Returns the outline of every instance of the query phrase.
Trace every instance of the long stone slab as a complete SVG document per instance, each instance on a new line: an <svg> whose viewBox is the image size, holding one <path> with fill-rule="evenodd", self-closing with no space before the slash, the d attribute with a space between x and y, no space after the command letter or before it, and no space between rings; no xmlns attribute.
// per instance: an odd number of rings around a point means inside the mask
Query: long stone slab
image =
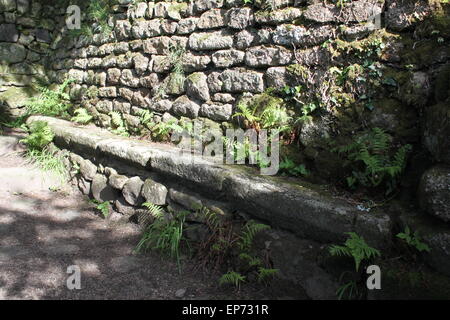
<svg viewBox="0 0 450 320"><path fill-rule="evenodd" d="M345 232L355 231L366 238L367 242L379 248L386 247L390 241L392 221L388 215L381 212L374 214L360 211L354 206L308 184L289 183L279 177L260 176L250 169L246 167L215 164L198 156L193 156L187 160L176 146L147 142L135 139L116 136L105 130L95 127L83 127L64 120L39 116L33 116L28 119L28 123L40 120L46 121L55 133L55 143L74 152L78 150L104 157L113 157L121 161L143 167L147 170L179 179L180 183L188 187L190 183L203 186L210 192L209 196L220 194L228 201L257 219L264 221L273 226L290 231L302 237L323 242L339 242L346 238Z"/></svg>

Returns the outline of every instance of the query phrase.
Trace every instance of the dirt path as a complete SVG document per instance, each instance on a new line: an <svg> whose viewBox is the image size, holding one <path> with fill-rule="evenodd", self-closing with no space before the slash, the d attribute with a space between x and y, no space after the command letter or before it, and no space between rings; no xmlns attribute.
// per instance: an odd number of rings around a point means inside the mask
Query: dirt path
<svg viewBox="0 0 450 320"><path fill-rule="evenodd" d="M199 299L257 299L273 297L273 292L269 293L267 288L246 287L239 291L219 287L217 283L217 275L206 275L193 272L189 261L185 261L182 275L178 273L176 264L160 257L156 254L134 255L133 250L141 234L137 226L129 223L121 224L101 218L85 196L66 185L58 192L50 191L60 184L58 178L39 170L28 164L17 152L21 150L17 135L11 134L7 136L0 136L0 299ZM68 276L67 267L77 265L81 270L81 290L69 290L66 285Z"/></svg>

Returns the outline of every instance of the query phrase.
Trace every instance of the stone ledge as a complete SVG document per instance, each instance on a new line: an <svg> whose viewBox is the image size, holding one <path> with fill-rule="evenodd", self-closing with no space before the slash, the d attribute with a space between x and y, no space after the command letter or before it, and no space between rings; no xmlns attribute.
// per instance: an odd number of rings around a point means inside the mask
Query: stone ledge
<svg viewBox="0 0 450 320"><path fill-rule="evenodd" d="M243 166L218 165L196 156L195 162L185 163L179 155L179 149L174 146L159 144L116 136L106 130L94 127L82 127L64 120L40 116L33 116L28 119L28 123L40 120L46 121L55 133L55 144L74 152L112 158L143 169L180 180L181 184L201 185L208 192L210 197L214 193L222 195L227 201L236 203L253 217L264 221L275 227L290 231L301 237L322 242L339 242L345 239L345 232L355 231L366 238L367 242L378 248L387 247L391 237L390 231L392 222L389 216L383 213L372 215L358 211L355 207L322 191L315 191L313 187L289 183L277 177L258 176Z"/></svg>

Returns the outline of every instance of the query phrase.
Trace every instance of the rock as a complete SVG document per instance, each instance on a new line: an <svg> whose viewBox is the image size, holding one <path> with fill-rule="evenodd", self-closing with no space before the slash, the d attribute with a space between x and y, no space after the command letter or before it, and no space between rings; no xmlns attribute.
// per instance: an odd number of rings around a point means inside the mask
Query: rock
<svg viewBox="0 0 450 320"><path fill-rule="evenodd" d="M154 181L151 179L146 179L143 186L142 191L142 195L146 200L146 202L152 203L156 205L165 205L168 192L167 188L163 185Z"/></svg>
<svg viewBox="0 0 450 320"><path fill-rule="evenodd" d="M144 183L141 178L136 176L129 179L128 180L124 185L122 191L123 196L125 199L130 205L137 206L141 205L143 202L143 198L141 193Z"/></svg>
<svg viewBox="0 0 450 320"><path fill-rule="evenodd" d="M402 31L411 28L419 22L425 19L429 14L431 10L427 0L421 0L413 2L400 2L393 0L387 0L385 16L386 26L389 29L396 31Z"/></svg>
<svg viewBox="0 0 450 320"><path fill-rule="evenodd" d="M15 10L16 8L16 0L0 0L0 12L10 12Z"/></svg>
<svg viewBox="0 0 450 320"><path fill-rule="evenodd" d="M191 18L186 18L179 21L178 24L177 34L183 35L192 33L197 29L197 25L199 20L199 18L193 17L189 17Z"/></svg>
<svg viewBox="0 0 450 320"><path fill-rule="evenodd" d="M330 137L331 128L324 119L315 119L312 121L308 121L303 124L300 135L299 139L305 147L311 146L313 147L322 145L324 141Z"/></svg>
<svg viewBox="0 0 450 320"><path fill-rule="evenodd" d="M150 105L150 109L155 111L163 113L168 111L171 110L173 104L172 101L168 100L169 99L165 99L156 102Z"/></svg>
<svg viewBox="0 0 450 320"><path fill-rule="evenodd" d="M100 174L96 174L93 179L91 188L93 197L98 201L102 202L115 200L117 198L118 194L115 189L114 189L107 184L107 178L104 176Z"/></svg>
<svg viewBox="0 0 450 320"><path fill-rule="evenodd" d="M158 37L145 40L144 39L143 45L143 49L145 53L152 54L167 55L171 52L170 51L169 49L172 42L170 38L171 37L163 36L162 37Z"/></svg>
<svg viewBox="0 0 450 320"><path fill-rule="evenodd" d="M145 56L140 53L138 53L133 56L133 61L137 75L141 75L145 73L146 70L147 72L149 62L149 58Z"/></svg>
<svg viewBox="0 0 450 320"><path fill-rule="evenodd" d="M201 115L210 119L217 121L227 121L231 118L232 112L232 105L230 104L223 104L225 105L217 104L204 104L201 106L200 113Z"/></svg>
<svg viewBox="0 0 450 320"><path fill-rule="evenodd" d="M227 19L228 23L227 25L232 28L239 29L244 29L250 26L254 23L254 17L253 12L251 8L231 8L227 13Z"/></svg>
<svg viewBox="0 0 450 320"><path fill-rule="evenodd" d="M91 183L83 178L84 177L80 177L78 180L78 186L80 190L84 195L88 195L89 196L91 192Z"/></svg>
<svg viewBox="0 0 450 320"><path fill-rule="evenodd" d="M442 102L427 108L425 116L425 123L423 135L423 143L436 161L450 164L450 109L447 102Z"/></svg>
<svg viewBox="0 0 450 320"><path fill-rule="evenodd" d="M273 40L275 44L282 45L290 47L294 44L303 47L307 47L316 45L321 44L326 40L334 39L333 27L325 25L326 26L315 26L308 28L301 26L283 25L279 25L276 29L273 35Z"/></svg>
<svg viewBox="0 0 450 320"><path fill-rule="evenodd" d="M207 76L203 73L197 72L189 75L186 79L186 94L191 98L195 100L206 101L210 100L210 96L207 81Z"/></svg>
<svg viewBox="0 0 450 320"><path fill-rule="evenodd" d="M199 20L196 26L200 29L210 29L214 28L223 27L225 26L225 12L227 11L220 9L212 9L210 10L205 12L201 15Z"/></svg>
<svg viewBox="0 0 450 320"><path fill-rule="evenodd" d="M216 93L212 98L212 100L216 102L227 103L233 103L235 102L235 98L230 94L222 93Z"/></svg>
<svg viewBox="0 0 450 320"><path fill-rule="evenodd" d="M230 50L221 50L214 52L212 56L212 60L215 66L221 68L227 68L235 65L240 64L244 61L245 53L242 51L232 49Z"/></svg>
<svg viewBox="0 0 450 320"><path fill-rule="evenodd" d="M186 96L182 96L175 100L172 106L172 109L175 114L180 116L184 116L194 119L192 118L197 118L200 107L198 104L192 101Z"/></svg>
<svg viewBox="0 0 450 320"><path fill-rule="evenodd" d="M263 74L261 73L250 71L234 69L233 70L229 69L231 70L226 70L220 74L219 78L222 83L222 90L226 92L244 92L259 93L264 91L264 87Z"/></svg>
<svg viewBox="0 0 450 320"><path fill-rule="evenodd" d="M179 204L185 208L189 210L195 211L203 207L203 205L202 201L194 196L185 193L180 191L175 190L171 188L169 191L169 195L170 199Z"/></svg>
<svg viewBox="0 0 450 320"><path fill-rule="evenodd" d="M127 216L133 216L133 215L141 213L141 214L145 214L146 209L137 209L136 207L129 205L123 196L120 196L114 203L115 207L118 212L123 214Z"/></svg>
<svg viewBox="0 0 450 320"><path fill-rule="evenodd" d="M450 222L450 168L443 166L435 166L424 173L421 180L418 194L421 208L431 215L445 222Z"/></svg>
<svg viewBox="0 0 450 320"><path fill-rule="evenodd" d="M113 174L109 176L108 182L110 186L116 189L121 190L122 190L129 179L127 176L117 174Z"/></svg>
<svg viewBox="0 0 450 320"><path fill-rule="evenodd" d="M256 23L264 25L264 24L277 25L286 22L292 22L302 16L302 10L298 8L294 8L290 7L285 9L270 11L259 11L255 13L255 19Z"/></svg>
<svg viewBox="0 0 450 320"><path fill-rule="evenodd" d="M0 42L17 42L19 38L19 33L17 29L15 24L0 24Z"/></svg>
<svg viewBox="0 0 450 320"><path fill-rule="evenodd" d="M210 62L211 62L211 58L209 56L201 55L203 56L194 55L190 53L186 53L183 57L183 70L186 72L190 72L203 70L207 69Z"/></svg>
<svg viewBox="0 0 450 320"><path fill-rule="evenodd" d="M88 181L92 181L97 172L97 166L94 164L89 160L84 160L80 162L80 173L82 174L83 178L87 180Z"/></svg>
<svg viewBox="0 0 450 320"><path fill-rule="evenodd" d="M194 10L197 12L203 12L209 9L220 8L223 6L224 0L196 0L194 3Z"/></svg>
<svg viewBox="0 0 450 320"><path fill-rule="evenodd" d="M223 30L219 31L200 33L194 33L190 35L188 43L189 43L189 47L193 50L199 51L206 50L212 50L227 49L232 47L233 43L233 37Z"/></svg>
<svg viewBox="0 0 450 320"><path fill-rule="evenodd" d="M179 298L183 298L186 292L186 289L180 289L175 292L175 297Z"/></svg>
<svg viewBox="0 0 450 320"><path fill-rule="evenodd" d="M262 46L260 47L254 47L247 50L245 56L245 61L247 66L254 67L274 66L285 65L291 63L293 58L293 53L289 50L282 47L268 47Z"/></svg>
<svg viewBox="0 0 450 320"><path fill-rule="evenodd" d="M51 36L48 30L42 29L38 29L35 31L35 35L36 39L38 42L49 43L51 42Z"/></svg>
<svg viewBox="0 0 450 320"><path fill-rule="evenodd" d="M161 21L157 19L153 20L139 20L135 21L131 30L131 33L135 39L143 39L158 36L162 34L162 32Z"/></svg>
<svg viewBox="0 0 450 320"><path fill-rule="evenodd" d="M10 64L20 62L25 60L27 52L24 46L14 43L0 43L0 61Z"/></svg>
<svg viewBox="0 0 450 320"><path fill-rule="evenodd" d="M266 76L266 82L268 87L278 88L282 88L288 84L288 81L286 75L286 68L284 67L272 67L267 69L265 76Z"/></svg>

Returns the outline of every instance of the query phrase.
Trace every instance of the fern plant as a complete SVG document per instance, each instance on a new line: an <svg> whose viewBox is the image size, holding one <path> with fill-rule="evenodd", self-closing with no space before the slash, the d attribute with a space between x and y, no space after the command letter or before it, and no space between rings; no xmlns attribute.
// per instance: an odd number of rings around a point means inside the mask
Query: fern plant
<svg viewBox="0 0 450 320"><path fill-rule="evenodd" d="M135 250L137 252L141 252L150 249L157 250L171 257L176 259L179 270L181 273L180 252L181 243L184 239L183 234L183 228L186 212L179 212L174 219L170 220L166 219L163 208L152 203L147 202L142 205L147 208L150 215L154 218L154 222L147 227L142 237Z"/></svg>
<svg viewBox="0 0 450 320"><path fill-rule="evenodd" d="M54 135L51 129L45 121L34 121L30 126L29 131L29 135L25 138L19 141L27 145L29 149L34 150L43 150L49 143L53 141Z"/></svg>
<svg viewBox="0 0 450 320"><path fill-rule="evenodd" d="M87 110L83 108L79 108L75 110L74 111L75 116L71 118L71 121L81 124L87 124L92 121L93 117L89 114Z"/></svg>
<svg viewBox="0 0 450 320"><path fill-rule="evenodd" d="M108 201L103 202L97 201L99 200L92 199L91 202L96 205L96 210L97 210L101 213L106 220L110 214L111 207Z"/></svg>
<svg viewBox="0 0 450 320"><path fill-rule="evenodd" d="M57 116L68 117L68 110L71 106L70 101L69 103L70 98L66 91L67 87L74 81L71 79L67 79L54 90L44 87L38 88L41 93L38 97L33 97L28 100L26 104L27 114L39 114L47 116Z"/></svg>
<svg viewBox="0 0 450 320"><path fill-rule="evenodd" d="M271 228L267 225L250 220L245 225L242 231L242 233L239 240L237 244L239 249L244 252L246 252L250 251L254 238L257 234L265 230L269 229Z"/></svg>
<svg viewBox="0 0 450 320"><path fill-rule="evenodd" d="M381 256L380 251L375 248L371 247L365 242L364 238L360 236L354 232L348 232L347 235L349 236L343 246L337 245L333 245L329 247L329 251L332 256L345 257L349 257L353 259L355 264L355 270L357 273L359 272L361 263L370 261L377 257ZM354 294L359 295L359 290L357 281L353 280L348 281L350 282L345 283L338 289L336 293L339 299L342 299L345 293L348 292L348 297L352 298ZM350 272L345 272L341 274L340 281L341 282L346 274Z"/></svg>
<svg viewBox="0 0 450 320"><path fill-rule="evenodd" d="M116 111L113 111L108 114L111 116L111 132L118 135L125 136L129 136L128 129L126 124L121 115L121 114Z"/></svg>
<svg viewBox="0 0 450 320"><path fill-rule="evenodd" d="M425 251L430 252L431 250L427 244L421 241L421 239L417 229L413 234L409 226L406 226L404 232L401 232L396 235L396 237L405 241L409 246L413 247L420 252Z"/></svg>
<svg viewBox="0 0 450 320"><path fill-rule="evenodd" d="M220 285L229 284L233 285L237 288L239 289L241 284L244 282L245 282L246 277L237 272L233 271L230 271L220 277L219 282Z"/></svg>
<svg viewBox="0 0 450 320"><path fill-rule="evenodd" d="M391 137L380 128L375 128L357 137L355 141L345 146L332 149L340 154L346 154L347 160L343 166L351 165L354 169L351 176L347 177L347 184L351 187L360 184L366 187L376 187L384 183L386 190L386 195L395 190L400 176L404 171L411 146L407 145L402 146L394 153L391 146Z"/></svg>
<svg viewBox="0 0 450 320"><path fill-rule="evenodd" d="M308 170L306 168L304 164L297 165L292 159L288 158L284 158L280 163L279 165L279 169L283 172L289 174L287 175L296 176L305 176L309 174Z"/></svg>

